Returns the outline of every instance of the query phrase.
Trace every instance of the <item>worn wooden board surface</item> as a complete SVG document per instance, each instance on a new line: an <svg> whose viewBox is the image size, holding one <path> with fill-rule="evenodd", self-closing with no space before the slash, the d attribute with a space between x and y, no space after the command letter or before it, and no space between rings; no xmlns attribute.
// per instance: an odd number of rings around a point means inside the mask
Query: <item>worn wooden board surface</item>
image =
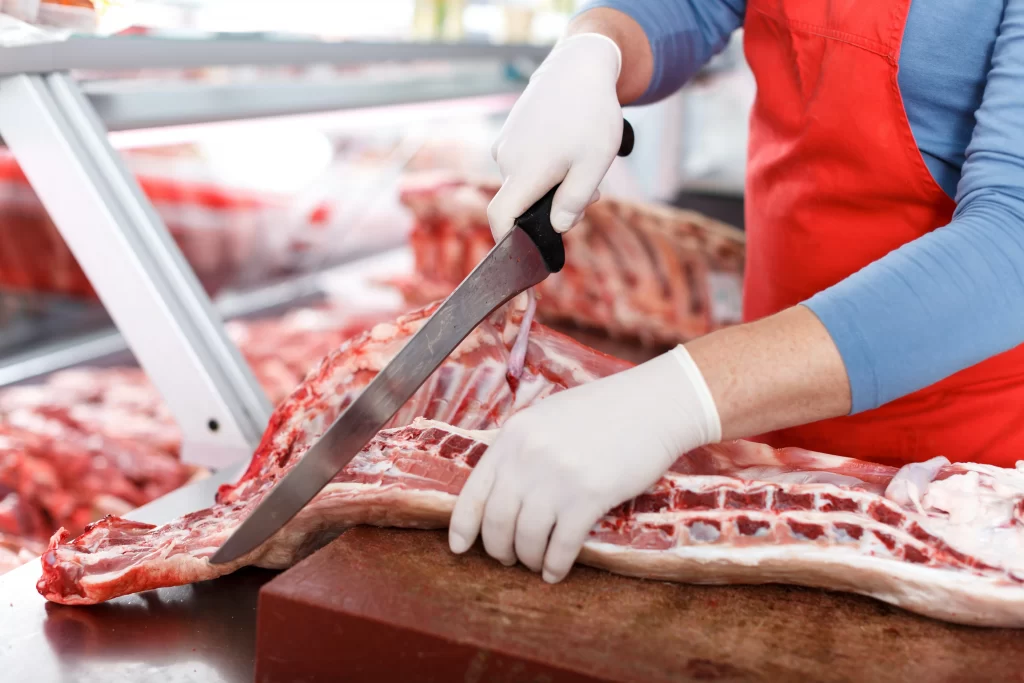
<svg viewBox="0 0 1024 683"><path fill-rule="evenodd" d="M624 578L578 566L564 583L550 587L523 567L505 568L477 548L461 558L448 552L445 532L358 528L267 584L261 592L258 621L257 672L258 681L382 680L457 681L807 681L835 682L858 681L1024 681L1024 631L989 630L956 626L919 617L868 598L786 586L689 586Z"/></svg>

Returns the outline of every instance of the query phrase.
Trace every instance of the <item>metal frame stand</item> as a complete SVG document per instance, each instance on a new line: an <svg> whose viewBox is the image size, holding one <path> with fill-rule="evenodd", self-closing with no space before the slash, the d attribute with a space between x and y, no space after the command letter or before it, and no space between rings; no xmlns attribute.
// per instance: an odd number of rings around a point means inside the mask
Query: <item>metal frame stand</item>
<svg viewBox="0 0 1024 683"><path fill-rule="evenodd" d="M247 458L257 444L272 407L235 345L226 337L223 325L193 272L145 195L108 141L106 130L74 80L62 72L44 75L15 75L0 80L0 135L14 155L138 361L158 389L183 432L183 460L216 468Z"/></svg>

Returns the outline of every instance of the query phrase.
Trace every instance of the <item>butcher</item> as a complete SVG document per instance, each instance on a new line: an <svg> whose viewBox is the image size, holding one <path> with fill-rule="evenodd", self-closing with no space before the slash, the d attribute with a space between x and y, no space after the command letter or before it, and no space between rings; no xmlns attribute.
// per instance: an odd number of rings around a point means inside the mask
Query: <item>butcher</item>
<svg viewBox="0 0 1024 683"><path fill-rule="evenodd" d="M1011 467L1024 455L1024 94L1024 0L980 0L962 3L933 0L599 0L578 14L514 106L492 149L504 182L487 210L495 239L510 229L515 218L559 181L550 221L560 233L570 230L591 202L620 145L623 105L650 103L675 92L742 27L745 53L758 87L751 115L745 194L747 255L743 301L744 324L714 332L620 374L556 394L511 418L475 469L458 499L450 526L450 547L461 554L481 536L486 553L505 564L520 562L555 583L568 574L590 529L606 511L644 491L684 452L715 441L745 438L900 465L941 456Z"/></svg>

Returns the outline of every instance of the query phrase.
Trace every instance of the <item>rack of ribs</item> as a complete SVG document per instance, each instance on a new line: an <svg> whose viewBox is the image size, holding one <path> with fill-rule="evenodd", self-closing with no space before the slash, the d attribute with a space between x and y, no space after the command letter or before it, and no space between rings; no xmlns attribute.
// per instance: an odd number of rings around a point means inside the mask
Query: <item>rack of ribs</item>
<svg viewBox="0 0 1024 683"><path fill-rule="evenodd" d="M943 457L899 469L854 459L739 441L705 447L686 454L646 493L608 512L592 530L578 561L625 575L680 582L715 583L790 583L869 595L924 615L964 624L1024 627L1024 470L966 463L950 464ZM107 516L76 538L62 528L44 552L38 589L48 600L68 604L92 604L137 591L210 579L247 565L287 568L349 527L361 524L417 528L443 528L448 521L458 491L508 416L556 392L620 371L630 365L592 350L533 322L523 369L518 382L510 384L505 374L522 316L522 300L496 313L469 336L396 416L316 498L265 544L230 565L210 565L208 558L429 315L431 307L378 326L332 352L276 410L245 474L236 483L222 487L213 506L157 527Z"/></svg>
<svg viewBox="0 0 1024 683"><path fill-rule="evenodd" d="M539 321L568 323L654 346L670 345L689 340L723 326L739 322L744 252L744 234L732 227L693 212L656 205L607 198L588 207L580 223L565 235L566 266L537 286ZM409 241L414 257L414 276L392 281L411 304L421 305L448 295L494 245L486 214L487 205L499 186L442 174L408 176L401 190L401 200L416 217Z"/></svg>

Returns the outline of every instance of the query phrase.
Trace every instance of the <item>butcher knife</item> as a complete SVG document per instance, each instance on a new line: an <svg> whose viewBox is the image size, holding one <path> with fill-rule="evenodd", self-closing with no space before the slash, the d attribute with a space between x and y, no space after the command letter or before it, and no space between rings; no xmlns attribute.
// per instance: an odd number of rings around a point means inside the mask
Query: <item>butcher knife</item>
<svg viewBox="0 0 1024 683"><path fill-rule="evenodd" d="M551 227L550 214L556 185L516 220L513 229L504 236L360 394L309 449L289 473L277 484L210 559L211 564L228 563L252 551L278 531L328 484L386 424L462 341L491 313L517 295L562 269L565 258L562 236ZM633 150L634 132L625 120L619 156L626 156Z"/></svg>

